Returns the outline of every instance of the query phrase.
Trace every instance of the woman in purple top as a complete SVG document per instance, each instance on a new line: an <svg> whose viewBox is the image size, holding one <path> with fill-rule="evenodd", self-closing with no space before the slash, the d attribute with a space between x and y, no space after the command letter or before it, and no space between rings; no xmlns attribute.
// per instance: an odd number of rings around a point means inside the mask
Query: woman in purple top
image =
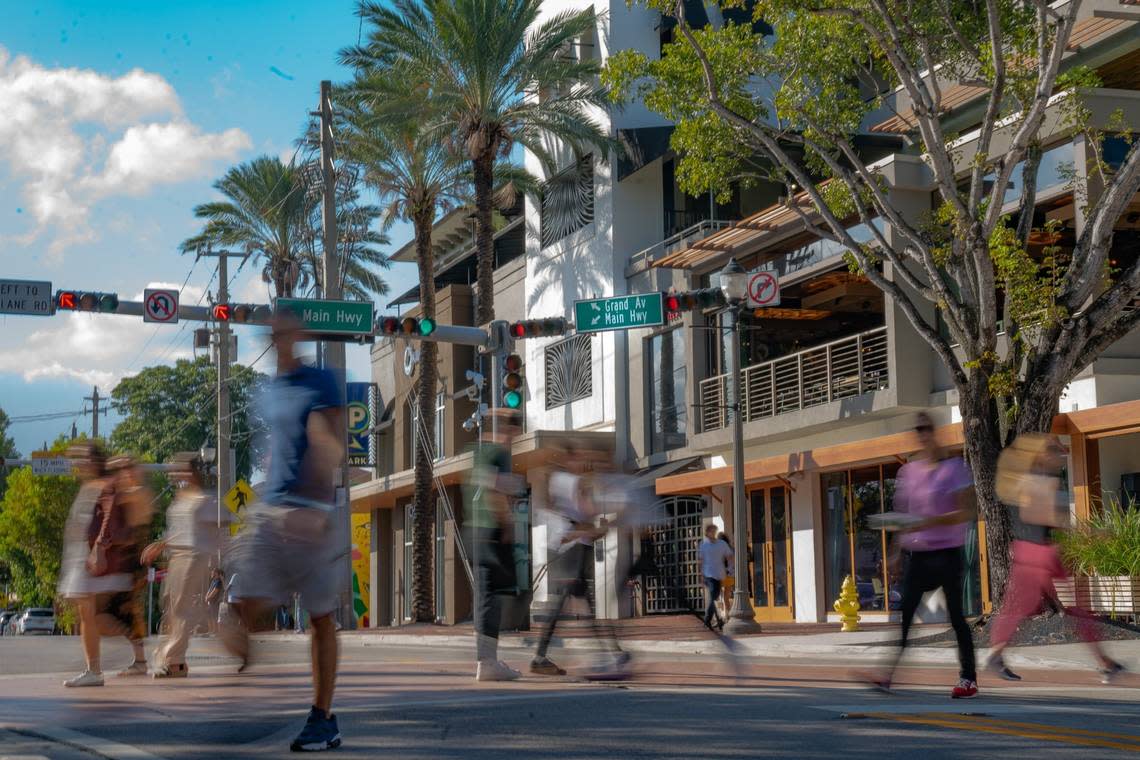
<svg viewBox="0 0 1140 760"><path fill-rule="evenodd" d="M937 444L932 420L923 412L916 416L915 431L921 449L898 473L894 500L896 510L924 518L901 532L893 547L892 562L898 562L900 549L907 554L902 601L902 642L889 673L871 680L878 688L889 689L893 672L906 646L912 621L923 596L928 592L941 588L945 596L949 617L956 636L960 667L960 679L950 695L954 698L972 698L977 694L975 654L971 633L963 611L964 546L969 522L976 519L977 510L971 475L962 458L948 455Z"/></svg>

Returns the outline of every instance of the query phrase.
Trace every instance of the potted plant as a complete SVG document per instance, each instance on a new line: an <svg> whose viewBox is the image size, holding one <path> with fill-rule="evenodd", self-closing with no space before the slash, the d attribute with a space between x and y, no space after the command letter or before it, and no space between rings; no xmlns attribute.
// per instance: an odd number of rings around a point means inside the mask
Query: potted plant
<svg viewBox="0 0 1140 760"><path fill-rule="evenodd" d="M1064 604L1076 602L1094 612L1105 613L1115 617L1135 617L1140 615L1140 508L1133 500L1123 506L1117 496L1109 495L1095 513L1061 536L1059 540L1063 558L1076 577L1073 581L1057 584L1059 596Z"/></svg>

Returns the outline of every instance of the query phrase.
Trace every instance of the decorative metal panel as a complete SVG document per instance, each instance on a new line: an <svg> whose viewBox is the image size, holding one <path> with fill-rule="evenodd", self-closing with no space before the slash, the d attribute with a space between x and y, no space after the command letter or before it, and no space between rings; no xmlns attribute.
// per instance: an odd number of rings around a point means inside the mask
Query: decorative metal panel
<svg viewBox="0 0 1140 760"><path fill-rule="evenodd" d="M644 578L645 609L647 613L667 613L703 609L703 582L699 552L699 546L703 533L701 528L704 498L691 496L675 496L661 500L665 519L653 527L649 539L653 544L659 575Z"/></svg>
<svg viewBox="0 0 1140 760"><path fill-rule="evenodd" d="M540 231L541 244L544 248L593 222L594 216L594 176L592 155L586 155L570 167L553 176L544 184L541 194Z"/></svg>
<svg viewBox="0 0 1140 760"><path fill-rule="evenodd" d="M545 409L552 409L592 395L592 343L589 334L579 334L546 347L545 355Z"/></svg>

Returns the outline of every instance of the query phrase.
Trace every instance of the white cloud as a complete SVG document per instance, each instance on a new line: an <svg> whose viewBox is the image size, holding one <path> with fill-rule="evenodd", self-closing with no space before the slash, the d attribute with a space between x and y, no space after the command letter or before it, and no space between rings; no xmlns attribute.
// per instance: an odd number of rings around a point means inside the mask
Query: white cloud
<svg viewBox="0 0 1140 760"><path fill-rule="evenodd" d="M190 324L185 331L179 326L145 324L136 316L68 312L57 314L52 326L31 333L20 345L0 351L0 372L19 374L27 383L43 378L74 378L109 391L124 377L154 363L169 363L192 356L192 328L201 324ZM180 299L184 303L195 304L203 293L203 287L190 285L182 289ZM171 282L151 282L144 287L178 289L180 284ZM125 300L142 301L143 289L122 296Z"/></svg>
<svg viewBox="0 0 1140 760"><path fill-rule="evenodd" d="M95 238L90 209L101 200L115 196L145 194L158 186L210 175L218 161L232 161L253 144L240 128L208 133L187 119L175 90L163 77L136 68L118 78L79 68L48 68L24 56L13 57L0 45L0 103L5 104L0 126L0 160L20 189L34 226L18 240L24 244L47 237L52 252Z"/></svg>

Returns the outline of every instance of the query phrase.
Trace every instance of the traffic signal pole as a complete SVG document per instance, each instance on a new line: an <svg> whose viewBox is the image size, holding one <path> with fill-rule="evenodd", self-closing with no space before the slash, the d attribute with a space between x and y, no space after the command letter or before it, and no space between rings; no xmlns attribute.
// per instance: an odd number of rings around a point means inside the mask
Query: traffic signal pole
<svg viewBox="0 0 1140 760"><path fill-rule="evenodd" d="M216 331L217 393L216 454L215 459L217 483L217 529L222 530L222 513L225 496L234 485L233 461L230 454L232 442L232 424L229 380L231 363L230 346L231 328L228 320L218 320ZM232 256L245 258L245 254L227 251L207 251L198 254L202 257L216 257L218 261L218 289L216 303L228 305L228 259Z"/></svg>

